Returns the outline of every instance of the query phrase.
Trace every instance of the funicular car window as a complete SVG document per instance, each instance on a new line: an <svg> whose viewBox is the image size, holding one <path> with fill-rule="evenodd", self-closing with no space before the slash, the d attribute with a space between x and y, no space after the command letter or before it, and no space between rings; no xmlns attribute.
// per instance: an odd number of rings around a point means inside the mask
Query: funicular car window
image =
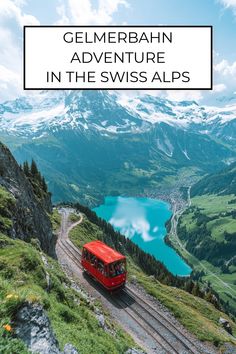
<svg viewBox="0 0 236 354"><path fill-rule="evenodd" d="M97 262L97 268L100 273L106 276L107 276L106 268L104 262L102 260L98 259Z"/></svg>
<svg viewBox="0 0 236 354"><path fill-rule="evenodd" d="M83 251L83 258L88 261L90 260L90 254L87 249L84 248Z"/></svg>
<svg viewBox="0 0 236 354"><path fill-rule="evenodd" d="M91 254L90 255L90 261L91 265L95 268L97 268L97 257L95 255Z"/></svg>
<svg viewBox="0 0 236 354"><path fill-rule="evenodd" d="M124 260L116 262L115 262L109 265L109 275L110 277L114 277L125 273L126 269L126 264Z"/></svg>

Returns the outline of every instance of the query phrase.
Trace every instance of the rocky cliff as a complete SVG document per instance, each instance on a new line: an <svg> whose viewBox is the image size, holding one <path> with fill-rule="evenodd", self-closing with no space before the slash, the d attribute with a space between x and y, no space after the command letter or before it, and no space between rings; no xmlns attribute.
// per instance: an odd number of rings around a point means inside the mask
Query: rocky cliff
<svg viewBox="0 0 236 354"><path fill-rule="evenodd" d="M55 244L56 238L52 231L50 219L48 212L50 208L48 205L47 210L37 197L34 192L32 185L24 173L15 160L6 146L0 143L0 188L8 193L8 197L9 201L7 211L7 215L3 215L3 218L7 216L10 221L7 226L7 234L13 238L19 238L25 241L29 241L33 238L37 238L39 241L42 249L49 255L54 256L55 254ZM3 224L0 218L0 231L6 231ZM5 209L4 213L6 213L6 207Z"/></svg>

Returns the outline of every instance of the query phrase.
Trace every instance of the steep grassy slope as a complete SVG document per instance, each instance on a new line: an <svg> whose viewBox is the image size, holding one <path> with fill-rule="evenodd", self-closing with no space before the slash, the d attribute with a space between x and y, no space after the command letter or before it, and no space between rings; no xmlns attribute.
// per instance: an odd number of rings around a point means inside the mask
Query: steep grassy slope
<svg viewBox="0 0 236 354"><path fill-rule="evenodd" d="M70 282L64 275L57 262L44 254L44 256L47 261L48 265L46 266L42 259L42 253L33 246L22 241L18 240L12 240L2 234L0 236L0 352L6 354L13 354L11 353L23 354L28 353L22 342L14 338L14 317L18 309L25 303L42 303L50 319L57 338L62 349L67 342L72 343L78 350L81 354L114 353L124 353L129 347L134 345L131 339L122 331L111 323L107 317L106 322L114 334L113 335L106 332L99 326L99 323L95 316L93 303L89 304L85 298L79 293L72 289ZM13 332L9 332L2 327L6 325L11 325ZM50 278L50 288L48 289L46 278L47 272Z"/></svg>
<svg viewBox="0 0 236 354"><path fill-rule="evenodd" d="M192 333L196 334L199 339L209 341L219 345L219 344L230 340L226 332L219 326L218 321L220 317L228 317L218 310L211 304L202 299L189 294L182 290L172 287L164 285L151 276L152 277L146 275L137 264L134 257L128 256L128 266L129 278L131 281L135 280L147 290L147 292L155 297L171 310L184 326L189 329ZM71 231L70 236L71 240L77 247L81 248L84 243L96 239L103 239L104 231L85 217L84 216L84 221ZM236 334L236 325L230 320L233 330L235 336Z"/></svg>
<svg viewBox="0 0 236 354"><path fill-rule="evenodd" d="M61 351L68 342L75 346L81 354L113 353L117 354L124 353L130 347L135 347L130 337L106 318L106 324L110 331L105 331L100 325L95 313L102 313L99 303L90 302L86 293L74 289L71 282L64 274L57 261L47 254L54 255L55 237L52 229L56 230L61 222L58 214L50 215L51 208L50 195L42 177L34 164L30 171L26 165L23 169L19 167L7 148L0 143L0 353L9 354L24 354L29 353L23 342L16 338L16 318L19 310L32 304L41 304L49 318L54 332L59 342ZM34 337L38 335L33 332Z"/></svg>

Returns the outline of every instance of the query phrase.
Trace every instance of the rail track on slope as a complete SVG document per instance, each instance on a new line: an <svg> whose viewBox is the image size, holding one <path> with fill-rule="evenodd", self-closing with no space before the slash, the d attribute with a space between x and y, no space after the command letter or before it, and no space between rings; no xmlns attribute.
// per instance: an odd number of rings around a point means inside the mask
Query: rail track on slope
<svg viewBox="0 0 236 354"><path fill-rule="evenodd" d="M115 294L111 295L107 292L106 296L109 296L109 301L113 303L115 307L118 306L130 316L138 325L142 327L147 334L152 337L153 341L163 350L163 353L183 354L187 353L198 354L202 353L202 352L191 339L189 339L182 329L178 328L163 314L159 311L150 303L144 299L141 295L137 293L127 284L126 287ZM58 245L63 251L78 268L83 272L83 268L80 262L81 257L81 253L79 250L68 238L64 239L61 237L58 241ZM69 233L65 231L65 223L62 231L67 237ZM67 230L70 230L74 227L71 227Z"/></svg>

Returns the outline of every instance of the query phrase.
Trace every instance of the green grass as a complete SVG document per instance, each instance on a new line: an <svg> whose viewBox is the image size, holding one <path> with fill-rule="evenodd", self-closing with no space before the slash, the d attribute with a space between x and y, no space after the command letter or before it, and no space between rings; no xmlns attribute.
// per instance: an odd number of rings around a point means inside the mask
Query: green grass
<svg viewBox="0 0 236 354"><path fill-rule="evenodd" d="M236 233L236 220L231 217L218 217L218 218L212 221L208 222L208 230L212 231L211 232L212 237L219 242L223 242L224 240L224 234L225 232L230 233Z"/></svg>
<svg viewBox="0 0 236 354"><path fill-rule="evenodd" d="M74 223L80 220L80 215L79 215L75 213L71 213L73 214L70 214L69 218L70 222Z"/></svg>
<svg viewBox="0 0 236 354"><path fill-rule="evenodd" d="M194 220L194 214L190 212L182 219L182 226L186 226L189 231L193 230L196 226L196 224Z"/></svg>
<svg viewBox="0 0 236 354"><path fill-rule="evenodd" d="M236 210L236 204L228 203L236 197L233 195L218 196L214 195L205 195L203 196L195 197L191 199L192 204L190 209L185 212L181 218L180 222L180 226L186 226L187 231L191 231L197 227L196 220L194 216L193 208L198 208L202 214L215 219L213 219L207 223L207 229L211 231L212 237L219 242L224 242L224 232L232 233L236 232L236 220L231 216L223 215L227 212L230 212Z"/></svg>
<svg viewBox="0 0 236 354"><path fill-rule="evenodd" d="M14 316L17 310L23 304L29 302L41 303L47 312L61 349L63 348L66 343L70 343L76 347L81 354L113 353L116 354L124 353L129 347L135 346L131 338L127 335L121 329L110 322L109 318L106 318L107 322L111 329L115 334L114 336L106 332L100 327L97 319L94 313L94 305L90 304L78 293L70 287L70 283L62 271L57 261L50 258L45 255L50 266L46 269L41 257L40 252L31 245L19 240L12 240L4 235L0 234L0 353L11 353L24 354L28 352L21 341L14 339L13 334L6 332L3 326L9 323L13 328L14 334ZM46 291L47 284L45 275L48 271L51 281L50 292Z"/></svg>
<svg viewBox="0 0 236 354"><path fill-rule="evenodd" d="M59 227L60 227L61 217L57 209L56 210L54 207L53 212L50 216L51 221L53 230L54 232L58 231Z"/></svg>
<svg viewBox="0 0 236 354"><path fill-rule="evenodd" d="M15 201L14 197L5 189L6 188L0 187L0 230L7 232L11 229L12 225L11 212L15 205Z"/></svg>
<svg viewBox="0 0 236 354"><path fill-rule="evenodd" d="M129 270L131 274L135 275L141 285L145 288L148 293L156 298L166 306L182 324L185 327L194 334L201 340L211 342L218 346L219 345L229 341L229 337L226 333L224 334L221 327L219 326L218 321L220 317L229 318L225 314L215 309L213 305L182 290L164 285L148 277L137 269L130 266ZM235 336L236 333L236 324L231 321ZM236 339L233 343L236 344Z"/></svg>
<svg viewBox="0 0 236 354"><path fill-rule="evenodd" d="M93 224L84 216L83 222L71 230L70 235L69 235L71 240L77 247L81 249L84 244L95 239L101 239L102 237L102 232L99 227L94 224Z"/></svg>
<svg viewBox="0 0 236 354"><path fill-rule="evenodd" d="M202 263L205 267L205 271L206 275L202 277L202 280L206 282L210 281L212 288L218 293L220 298L224 301L229 303L229 305L233 308L235 308L236 302L236 286L235 281L236 277L236 273L235 268L233 273L231 274L222 273L221 269L217 267L215 267L211 264L209 262L203 261L203 262L195 268L201 270L201 265ZM210 273L207 272L206 269L211 272L215 274L221 281L218 280L215 276ZM230 286L230 289L225 286L223 282L224 282Z"/></svg>
<svg viewBox="0 0 236 354"><path fill-rule="evenodd" d="M236 204L229 204L229 201L233 200L236 197L233 195L226 195L222 196L214 195L205 195L201 196L198 196L191 199L192 202L192 206L195 206L200 208L202 212L208 216L210 216L217 215L222 212L223 213L229 211L236 210Z"/></svg>
<svg viewBox="0 0 236 354"><path fill-rule="evenodd" d="M145 288L147 292L154 296L166 306L185 327L198 337L200 340L212 342L217 345L229 341L229 337L226 332L224 332L218 323L220 317L228 318L232 326L235 336L236 334L236 325L223 313L217 310L213 305L202 299L196 297L182 290L164 285L143 273L143 272L134 262L129 256L128 258L128 265L129 279L133 279L133 277ZM86 242L101 238L102 232L99 227L93 224L84 216L84 221L73 229L71 231L69 236L72 242L80 249Z"/></svg>

